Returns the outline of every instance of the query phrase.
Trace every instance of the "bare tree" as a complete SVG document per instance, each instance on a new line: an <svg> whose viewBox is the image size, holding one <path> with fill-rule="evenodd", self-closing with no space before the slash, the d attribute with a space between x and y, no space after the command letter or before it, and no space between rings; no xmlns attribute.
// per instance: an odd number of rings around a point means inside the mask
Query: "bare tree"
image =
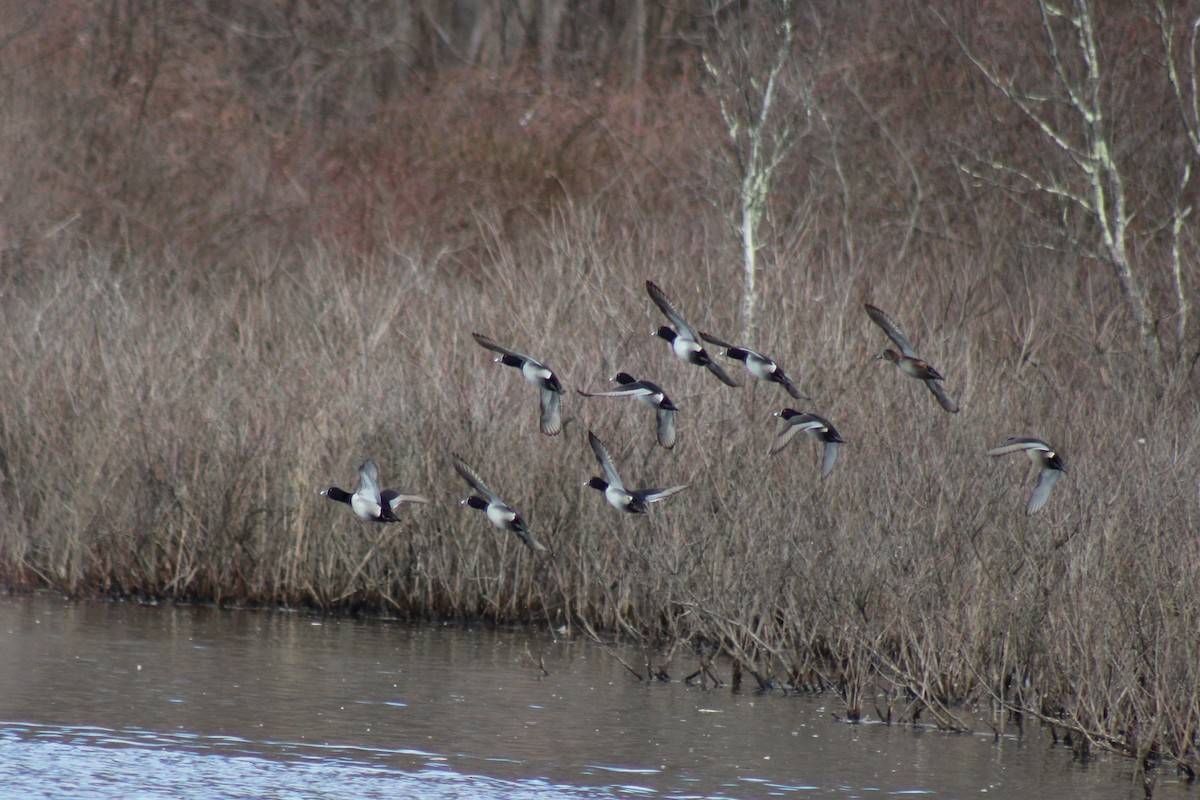
<svg viewBox="0 0 1200 800"><path fill-rule="evenodd" d="M716 13L717 44L703 56L731 146L731 160L739 182L737 210L732 214L742 253L743 293L741 308L743 335L749 337L755 330L758 305L758 252L762 245L758 233L767 211L773 175L808 125L812 105L810 86L803 78L793 53L796 38L791 0L769 0L758 5L762 11L740 10L723 19Z"/></svg>
<svg viewBox="0 0 1200 800"><path fill-rule="evenodd" d="M1128 156L1138 150L1129 127L1115 124L1130 109L1117 104L1129 101L1110 91L1113 81L1107 71L1116 59L1104 60L1098 41L1094 0L1067 0L1063 6L1050 0L1036 0L1049 80L1018 78L1022 71L1016 64L1006 70L986 62L960 37L961 49L990 84L1025 117L1053 155L1049 166L1041 168L1018 165L1015 161L982 155L976 156L990 176L971 167L967 168L978 177L1002 176L1018 192L1033 190L1060 205L1063 220L1080 211L1089 222L1086 235L1071 240L1072 247L1110 266L1138 336L1141 354L1150 371L1163 378L1163 345L1157 325L1158 319L1176 314L1178 343L1182 347L1186 321L1187 304L1178 245L1190 209L1183 204L1184 192L1191 180L1192 162L1200 152L1199 121L1193 83L1180 78L1175 70L1168 18L1164 10L1159 16L1167 48L1167 70L1196 152L1167 167L1175 174L1174 201L1163 218L1142 221L1138 233L1169 236L1168 251L1173 254L1174 309L1165 312L1155 305L1153 287L1158 276L1151 271L1152 257L1139 255L1131 246L1134 209L1143 207L1144 180L1126 181L1135 170Z"/></svg>
<svg viewBox="0 0 1200 800"><path fill-rule="evenodd" d="M1188 143L1195 158L1200 161L1200 88L1197 71L1197 52L1200 36L1200 14L1184 20L1183 35L1186 47L1182 65L1176 55L1176 26L1172 10L1168 10L1163 0L1155 0L1155 12L1164 54L1163 61L1169 84ZM1170 233L1171 238L1170 261L1177 310L1176 335L1181 346L1186 337L1189 311L1188 290L1185 285L1180 247L1180 238L1185 221L1194 209L1183 200L1191 183L1192 165L1188 162L1180 172L1171 208Z"/></svg>

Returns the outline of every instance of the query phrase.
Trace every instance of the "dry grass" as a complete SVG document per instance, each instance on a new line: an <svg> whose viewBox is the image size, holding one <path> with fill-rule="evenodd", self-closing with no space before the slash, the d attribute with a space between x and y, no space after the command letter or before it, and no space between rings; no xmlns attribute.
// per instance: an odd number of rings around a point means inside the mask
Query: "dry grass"
<svg viewBox="0 0 1200 800"><path fill-rule="evenodd" d="M143 103L139 140L120 137L137 115L112 111L124 89L87 83L84 67L71 59L77 104L57 102L35 78L3 97L6 130L40 146L2 155L23 194L6 189L7 237L0 251L0 364L0 581L7 589L317 607L334 611L577 625L646 642L645 674L673 666L670 654L729 655L764 687L839 691L849 718L867 714L960 727L971 708L991 706L997 730L1031 716L1055 723L1083 754L1092 745L1195 771L1200 720L1200 443L1200 398L1183 341L1163 378L1147 376L1109 273L1070 251L1047 250L1039 209L999 203L952 168L965 140L1020 152L1019 131L970 128L969 86L906 87L873 64L834 64L824 99L829 117L781 177L764 258L760 341L814 399L798 404L773 385L730 389L674 360L650 331L663 322L642 289L653 278L701 328L736 339L739 268L723 212L732 197L707 160L720 136L687 83L569 99L552 88L531 100L516 72L504 86L456 78L380 113L387 122L355 136L353 121L313 134L255 128L250 95L200 81L228 112L196 139L197 117ZM385 482L408 485L436 498L400 526L366 526L316 492L331 483L351 487L365 457L378 460ZM922 386L870 357L887 343L861 307L873 301L902 323L920 351L944 372L963 413L946 415ZM538 434L535 392L470 339L474 330L547 361L567 386L563 435ZM631 485L691 485L641 518L619 515L582 484L597 469L585 439L589 427L603 438ZM456 450L523 515L555 555L539 558L457 502L467 491L449 465ZM580 398L573 389L599 390L618 369L658 381L680 405L680 444L670 453L654 445L652 412L629 401ZM1063 452L1069 471L1040 515L1022 515L1034 477L1023 458L989 460L984 451L1011 435L1040 435ZM784 404L829 417L849 441L829 481L819 481L817 446L803 437L773 459L765 455ZM911 56L914 72L949 58L932 36ZM1162 245L1146 232L1138 257L1153 265ZM63 118L74 121L84 144L56 138ZM917 120L944 117L949 143Z"/></svg>
<svg viewBox="0 0 1200 800"><path fill-rule="evenodd" d="M319 250L262 259L209 281L182 265L74 251L3 286L6 323L1 344L11 388L0 407L5 509L0 559L9 588L54 587L66 593L165 597L590 626L663 643L714 646L738 658L765 686L838 687L852 716L874 712L959 726L961 705L991 699L1059 721L1140 758L1194 759L1200 570L1195 391L1137 390L1136 365L1088 353L1086 336L1049 297L1070 297L1057 272L1042 273L1018 308L998 281L955 273L921 286L844 264L770 273L762 349L775 354L815 399L802 405L832 418L849 442L830 480L818 481L817 448L805 438L768 460L774 411L792 401L777 387L752 384L736 391L674 361L650 332L660 321L641 284L651 274L700 325L722 333L733 329L737 295L723 286L724 266L666 257L647 270L636 237L606 237L589 211L569 209L516 245L486 238L494 269L470 275L446 259L399 247L390 257L362 261ZM670 453L654 445L652 413L627 401L566 397L563 436L538 434L535 393L469 339L475 329L545 359L572 389L599 389L619 369L657 379L680 404L680 444ZM359 460L377 459L385 477L436 497L401 526L366 526L316 492L328 483L353 484ZM963 413L946 415L920 385L870 357L884 342L860 307L867 299L885 306L948 377ZM620 516L582 484L596 469L584 435L589 427L604 437L633 485L690 483L689 492L655 506L649 519ZM456 503L467 492L448 465L450 451L461 451L557 553L540 559ZM989 461L985 449L1013 434L1039 434L1062 449L1070 471L1039 516L1021 513L1033 479L1023 460ZM890 713L870 688L879 677L892 687Z"/></svg>

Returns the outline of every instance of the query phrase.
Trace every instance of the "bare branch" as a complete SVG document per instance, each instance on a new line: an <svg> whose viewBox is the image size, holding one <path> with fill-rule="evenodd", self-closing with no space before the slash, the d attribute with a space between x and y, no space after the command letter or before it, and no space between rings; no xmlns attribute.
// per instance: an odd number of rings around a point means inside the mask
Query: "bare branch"
<svg viewBox="0 0 1200 800"><path fill-rule="evenodd" d="M1028 171L973 151L972 155L981 163L996 172L1016 177L1033 189L1048 195L1066 200L1090 214L1094 214L1096 210L1089 198L1057 182L1052 182L1039 178ZM986 180L986 176L960 163L960 168L967 174L977 179Z"/></svg>
<svg viewBox="0 0 1200 800"><path fill-rule="evenodd" d="M1051 62L1054 79L1072 116L1058 124L1039 110L1041 100L1024 93L976 56L958 34L954 34L960 48L984 78L1036 126L1046 141L1066 156L1084 183L1085 191L1076 191L1059 182L1038 179L1027 170L989 158L980 159L989 169L1013 176L1047 196L1068 201L1084 211L1094 224L1106 260L1112 267L1125 299L1126 307L1136 327L1147 366L1157 374L1161 366L1161 347L1144 278L1136 272L1128 250L1127 239L1130 222L1123 171L1113 152L1105 122L1100 59L1091 0L1074 0L1071 14L1047 0L1037 0L1047 55ZM1074 33L1074 46L1068 51L1063 49L1058 27L1065 23Z"/></svg>

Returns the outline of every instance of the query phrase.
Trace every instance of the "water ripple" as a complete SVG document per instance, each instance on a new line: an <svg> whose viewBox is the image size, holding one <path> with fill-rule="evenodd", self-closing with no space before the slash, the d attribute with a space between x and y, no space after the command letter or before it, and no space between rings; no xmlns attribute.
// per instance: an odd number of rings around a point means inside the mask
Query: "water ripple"
<svg viewBox="0 0 1200 800"><path fill-rule="evenodd" d="M435 766L438 756L412 749L385 751L372 748L283 743L253 742L243 738L88 727L37 726L19 723L0 723L0 782L7 796L51 800L163 800L201 796L218 800L315 797L350 800L417 796L439 800L567 800L629 796L629 787L594 787L585 789L539 779L511 780L455 772L445 765ZM413 770L401 770L379 762L380 757L404 756L415 761Z"/></svg>

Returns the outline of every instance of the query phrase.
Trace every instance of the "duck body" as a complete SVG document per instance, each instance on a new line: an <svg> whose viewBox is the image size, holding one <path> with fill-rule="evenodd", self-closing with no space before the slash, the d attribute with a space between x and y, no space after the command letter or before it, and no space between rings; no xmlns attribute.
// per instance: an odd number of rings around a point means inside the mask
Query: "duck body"
<svg viewBox="0 0 1200 800"><path fill-rule="evenodd" d="M661 489L628 490L623 487L613 485L601 478L594 476L585 485L603 492L606 500L611 506L620 511L633 514L648 514L650 505L684 490L687 486L678 486Z"/></svg>
<svg viewBox="0 0 1200 800"><path fill-rule="evenodd" d="M686 336L680 334L672 328L667 326L661 326L655 331L654 335L669 342L676 357L685 363L697 366L708 367L714 363L704 347L698 342Z"/></svg>
<svg viewBox="0 0 1200 800"><path fill-rule="evenodd" d="M824 444L822 463L822 479L827 478L836 463L840 445L846 442L830 421L814 413L798 411L790 408L786 408L773 415L781 418L786 424L773 441L769 453L773 455L783 449L797 433L802 432Z"/></svg>
<svg viewBox="0 0 1200 800"><path fill-rule="evenodd" d="M533 552L547 552L547 548L533 537L525 521L518 512L506 503L482 481L476 473L455 453L452 457L455 470L477 494L470 496L460 502L471 508L483 511L489 522L497 528L515 534Z"/></svg>
<svg viewBox="0 0 1200 800"><path fill-rule="evenodd" d="M496 527L503 530L520 534L529 532L528 526L518 512L502 503L497 503L477 495L472 495L461 502L472 508L483 511L488 520Z"/></svg>
<svg viewBox="0 0 1200 800"><path fill-rule="evenodd" d="M720 365L713 361L701 343L696 331L686 322L660 288L651 281L647 280L645 285L650 298L674 327L661 326L652 334L669 342L676 357L685 363L706 368L725 384L735 388L740 385L728 375Z"/></svg>
<svg viewBox="0 0 1200 800"><path fill-rule="evenodd" d="M618 388L605 391L590 393L578 390L581 395L587 397L631 397L643 404L654 408L656 412L657 429L656 433L658 444L667 449L673 448L676 442L676 431L675 420L677 408L663 390L655 383L645 380L638 380L625 372L619 372L611 380L619 384Z"/></svg>
<svg viewBox="0 0 1200 800"><path fill-rule="evenodd" d="M656 384L647 380L638 380L626 372L618 372L611 380L620 385L619 389L604 393L600 393L594 396L634 396L638 401L657 409L677 410L672 402L663 390Z"/></svg>
<svg viewBox="0 0 1200 800"><path fill-rule="evenodd" d="M721 348L725 356L742 362L750 374L758 380L780 384L794 399L801 399L803 396L793 382L773 359L757 351L748 348L731 345L707 333L701 332L701 337L710 343Z"/></svg>
<svg viewBox="0 0 1200 800"><path fill-rule="evenodd" d="M519 369L525 381L538 390L540 414L539 425L542 433L553 436L561 432L561 398L563 391L561 383L553 371L541 362L527 355L501 346L489 337L478 333L472 333L473 337L480 346L498 354L494 361Z"/></svg>
<svg viewBox="0 0 1200 800"><path fill-rule="evenodd" d="M904 374L915 379L923 381L943 409L951 414L960 411L958 403L948 396L940 382L946 379L926 361L918 356L907 337L901 329L885 312L871 304L863 304L866 312L872 321L876 323L897 346L899 350L886 349L875 359L888 361L896 366Z"/></svg>
<svg viewBox="0 0 1200 800"><path fill-rule="evenodd" d="M347 504L355 515L364 521L385 522L398 522L399 518L390 509L386 509L378 502L373 503L360 495L357 491L353 493L348 492L333 485L319 493L331 500Z"/></svg>
<svg viewBox="0 0 1200 800"><path fill-rule="evenodd" d="M943 381L944 377L925 360L905 355L888 348L875 358L885 360L893 364L907 376L920 380L930 380Z"/></svg>
<svg viewBox="0 0 1200 800"><path fill-rule="evenodd" d="M1023 452L1039 470L1038 478L1026 506L1026 517L1039 511L1046 505L1052 488L1067 470L1060 455L1044 441L1035 437L1011 437L1002 444L989 450L987 454L993 458L1017 452Z"/></svg>
<svg viewBox="0 0 1200 800"><path fill-rule="evenodd" d="M394 489L379 490L378 465L369 458L359 468L359 486L353 494L334 486L324 489L320 493L329 499L349 505L354 514L362 520L385 523L402 521L397 511L406 502L431 503L429 497L409 491Z"/></svg>
<svg viewBox="0 0 1200 800"><path fill-rule="evenodd" d="M589 430L589 443L605 477L592 477L585 485L602 492L607 502L616 509L623 512L637 514L647 514L651 504L683 491L687 486L683 485L666 488L657 488L634 490L625 487L607 450L595 434Z"/></svg>

